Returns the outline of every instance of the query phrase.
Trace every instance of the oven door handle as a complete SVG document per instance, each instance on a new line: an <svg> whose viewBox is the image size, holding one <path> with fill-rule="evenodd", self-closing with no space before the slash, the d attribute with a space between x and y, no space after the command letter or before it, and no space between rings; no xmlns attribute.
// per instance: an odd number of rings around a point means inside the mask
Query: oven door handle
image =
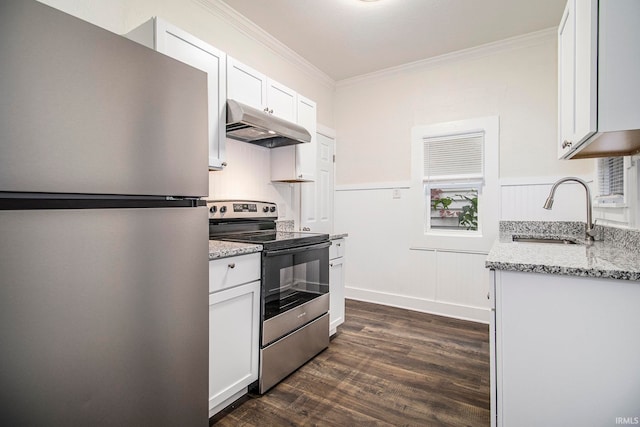
<svg viewBox="0 0 640 427"><path fill-rule="evenodd" d="M312 250L317 250L327 248L331 246L331 241L318 244L316 244L309 246L304 246L292 248L283 249L279 250L271 250L263 251L263 254L268 257L285 255L295 253L300 253Z"/></svg>

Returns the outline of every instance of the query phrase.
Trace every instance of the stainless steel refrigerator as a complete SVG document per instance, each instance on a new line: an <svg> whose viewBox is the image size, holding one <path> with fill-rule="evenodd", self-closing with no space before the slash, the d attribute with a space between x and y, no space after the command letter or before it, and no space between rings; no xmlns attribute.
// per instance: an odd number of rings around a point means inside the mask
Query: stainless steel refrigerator
<svg viewBox="0 0 640 427"><path fill-rule="evenodd" d="M3 0L0 4L0 425L31 426L205 426L208 420L208 215L201 197L208 193L206 74L107 31L32 0Z"/></svg>

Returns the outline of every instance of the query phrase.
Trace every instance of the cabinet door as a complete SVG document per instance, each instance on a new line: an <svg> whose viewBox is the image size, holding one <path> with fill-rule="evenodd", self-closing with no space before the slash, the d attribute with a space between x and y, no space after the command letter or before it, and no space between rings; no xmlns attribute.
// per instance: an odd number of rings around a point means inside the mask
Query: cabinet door
<svg viewBox="0 0 640 427"><path fill-rule="evenodd" d="M328 233L333 230L334 172L334 166L335 140L319 133L317 135L317 154L316 181L303 184L301 187L301 219L300 223L301 229L309 229L310 231Z"/></svg>
<svg viewBox="0 0 640 427"><path fill-rule="evenodd" d="M317 140L317 118L316 103L308 99L298 95L297 118L297 123L307 129L311 135L311 143L299 144L295 146L297 150L296 154L297 176L302 179L308 181L312 181L316 179Z"/></svg>
<svg viewBox="0 0 640 427"><path fill-rule="evenodd" d="M558 80L559 110L558 131L559 135L558 156L560 159L571 150L570 142L573 138L575 129L574 122L574 105L575 103L573 83L575 74L575 0L568 0L558 31Z"/></svg>
<svg viewBox="0 0 640 427"><path fill-rule="evenodd" d="M498 426L600 426L613 425L616 417L637 416L640 378L637 359L640 352L640 312L637 308L640 297L640 288L635 281L504 271L498 271L496 311L498 418Z"/></svg>
<svg viewBox="0 0 640 427"><path fill-rule="evenodd" d="M288 121L296 123L297 119L297 96L296 92L285 86L275 81L269 79L267 86L267 105L269 113Z"/></svg>
<svg viewBox="0 0 640 427"><path fill-rule="evenodd" d="M259 330L259 310L260 282L256 281L247 284L210 294L209 299L209 407L210 411L235 394L241 391L258 378Z"/></svg>
<svg viewBox="0 0 640 427"><path fill-rule="evenodd" d="M201 70L206 72L208 76L209 154L209 169L216 170L222 169L225 164L225 134L226 112L225 108L226 98L226 54L189 34L157 18L156 23L156 50Z"/></svg>
<svg viewBox="0 0 640 427"><path fill-rule="evenodd" d="M230 57L227 62L227 94L228 98L262 110L267 107L267 78L261 73Z"/></svg>
<svg viewBox="0 0 640 427"><path fill-rule="evenodd" d="M559 92L559 144L558 153L561 158L573 151L583 142L596 132L597 126L597 0L569 0L558 30Z"/></svg>
<svg viewBox="0 0 640 427"><path fill-rule="evenodd" d="M345 311L344 278L344 272L343 268L344 264L344 256L330 261L329 279L330 297L330 307L329 311L330 315L330 335L335 334L338 326L344 323Z"/></svg>
<svg viewBox="0 0 640 427"><path fill-rule="evenodd" d="M316 151L317 139L316 130L317 126L316 119L316 103L299 95L297 97L297 117L295 122L308 130L311 136L311 142L271 149L271 181L296 182L303 182L314 181L316 178Z"/></svg>

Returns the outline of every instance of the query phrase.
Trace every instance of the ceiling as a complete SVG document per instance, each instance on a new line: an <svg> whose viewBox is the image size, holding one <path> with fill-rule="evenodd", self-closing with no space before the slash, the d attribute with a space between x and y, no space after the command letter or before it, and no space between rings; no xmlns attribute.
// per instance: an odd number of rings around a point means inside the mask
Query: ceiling
<svg viewBox="0 0 640 427"><path fill-rule="evenodd" d="M336 81L516 36L555 27L559 24L566 0L382 0L371 2L356 0L224 0L222 1L253 22Z"/></svg>

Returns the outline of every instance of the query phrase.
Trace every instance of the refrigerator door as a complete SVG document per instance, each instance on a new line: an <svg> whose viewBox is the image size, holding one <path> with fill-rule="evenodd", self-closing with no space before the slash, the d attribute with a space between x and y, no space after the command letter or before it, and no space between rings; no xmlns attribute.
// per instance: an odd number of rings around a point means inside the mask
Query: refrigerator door
<svg viewBox="0 0 640 427"><path fill-rule="evenodd" d="M206 426L208 422L208 270L207 207L191 208L137 209L103 209L0 211L0 392L0 426L82 425L91 426Z"/></svg>
<svg viewBox="0 0 640 427"><path fill-rule="evenodd" d="M200 197L208 195L208 147L207 82L205 73L129 40L33 0L3 0L0 4L0 139L0 191L19 192L181 196Z"/></svg>

